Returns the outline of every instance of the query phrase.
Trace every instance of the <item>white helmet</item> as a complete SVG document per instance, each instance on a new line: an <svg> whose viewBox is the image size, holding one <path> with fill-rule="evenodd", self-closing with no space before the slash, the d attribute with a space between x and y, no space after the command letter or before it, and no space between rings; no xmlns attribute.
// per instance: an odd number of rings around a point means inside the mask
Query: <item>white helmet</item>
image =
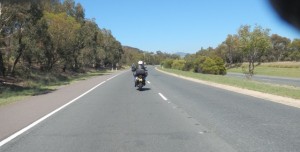
<svg viewBox="0 0 300 152"><path fill-rule="evenodd" d="M143 61L138 61L138 64L141 65L143 64Z"/></svg>

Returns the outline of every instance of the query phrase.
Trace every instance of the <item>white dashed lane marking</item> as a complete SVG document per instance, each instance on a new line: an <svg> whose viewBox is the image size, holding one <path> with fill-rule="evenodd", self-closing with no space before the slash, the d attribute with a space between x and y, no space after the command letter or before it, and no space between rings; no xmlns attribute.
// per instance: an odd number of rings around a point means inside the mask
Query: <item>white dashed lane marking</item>
<svg viewBox="0 0 300 152"><path fill-rule="evenodd" d="M166 101L167 100L168 100L163 94L159 93L158 93L161 97L162 99Z"/></svg>

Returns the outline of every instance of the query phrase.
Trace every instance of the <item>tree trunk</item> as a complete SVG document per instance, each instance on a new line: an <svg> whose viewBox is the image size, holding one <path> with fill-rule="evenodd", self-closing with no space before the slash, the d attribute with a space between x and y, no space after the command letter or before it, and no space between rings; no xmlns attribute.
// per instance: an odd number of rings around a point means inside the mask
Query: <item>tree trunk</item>
<svg viewBox="0 0 300 152"><path fill-rule="evenodd" d="M18 51L18 54L15 60L11 71L11 75L14 76L15 72L15 70L16 66L19 61L21 56L22 56L25 46L25 44L22 44L22 34L19 38L19 47L17 53Z"/></svg>
<svg viewBox="0 0 300 152"><path fill-rule="evenodd" d="M254 73L254 60L252 59L250 59L249 64L249 76L252 77Z"/></svg>
<svg viewBox="0 0 300 152"><path fill-rule="evenodd" d="M4 78L5 76L5 69L4 65L2 52L0 50L0 76L1 74Z"/></svg>
<svg viewBox="0 0 300 152"><path fill-rule="evenodd" d="M16 66L19 61L19 60L22 55L23 52L20 48L20 51L18 51L18 55L14 62L11 72L11 75L14 76L15 74L15 70Z"/></svg>
<svg viewBox="0 0 300 152"><path fill-rule="evenodd" d="M232 58L233 54L232 56L232 49L230 45L229 47L229 51L228 56L230 67L232 66L233 62L233 56Z"/></svg>
<svg viewBox="0 0 300 152"><path fill-rule="evenodd" d="M79 65L77 57L74 57L74 71L78 72L79 68Z"/></svg>

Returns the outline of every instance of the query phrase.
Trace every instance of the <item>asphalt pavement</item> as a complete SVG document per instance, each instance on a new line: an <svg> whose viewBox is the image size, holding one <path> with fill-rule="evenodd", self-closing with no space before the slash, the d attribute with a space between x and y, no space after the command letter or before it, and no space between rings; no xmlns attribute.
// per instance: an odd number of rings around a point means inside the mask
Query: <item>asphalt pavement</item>
<svg viewBox="0 0 300 152"><path fill-rule="evenodd" d="M300 113L299 109L260 99L204 85L174 77L159 72L148 66L149 71L147 86L140 92L134 86L132 73L128 71L102 82L95 88L64 108L39 123L0 147L0 152L17 152L21 151L40 152L84 151L123 152L127 151L134 152L202 152L213 151L228 152L241 151L246 152L255 151L266 152L299 151L300 147Z"/></svg>

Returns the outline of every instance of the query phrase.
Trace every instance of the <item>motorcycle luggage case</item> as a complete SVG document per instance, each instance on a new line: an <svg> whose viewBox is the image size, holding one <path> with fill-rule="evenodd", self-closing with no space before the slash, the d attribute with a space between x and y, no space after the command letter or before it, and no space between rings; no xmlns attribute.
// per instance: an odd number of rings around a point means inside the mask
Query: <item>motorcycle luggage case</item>
<svg viewBox="0 0 300 152"><path fill-rule="evenodd" d="M137 69L136 71L136 75L145 75L145 70L141 69Z"/></svg>

